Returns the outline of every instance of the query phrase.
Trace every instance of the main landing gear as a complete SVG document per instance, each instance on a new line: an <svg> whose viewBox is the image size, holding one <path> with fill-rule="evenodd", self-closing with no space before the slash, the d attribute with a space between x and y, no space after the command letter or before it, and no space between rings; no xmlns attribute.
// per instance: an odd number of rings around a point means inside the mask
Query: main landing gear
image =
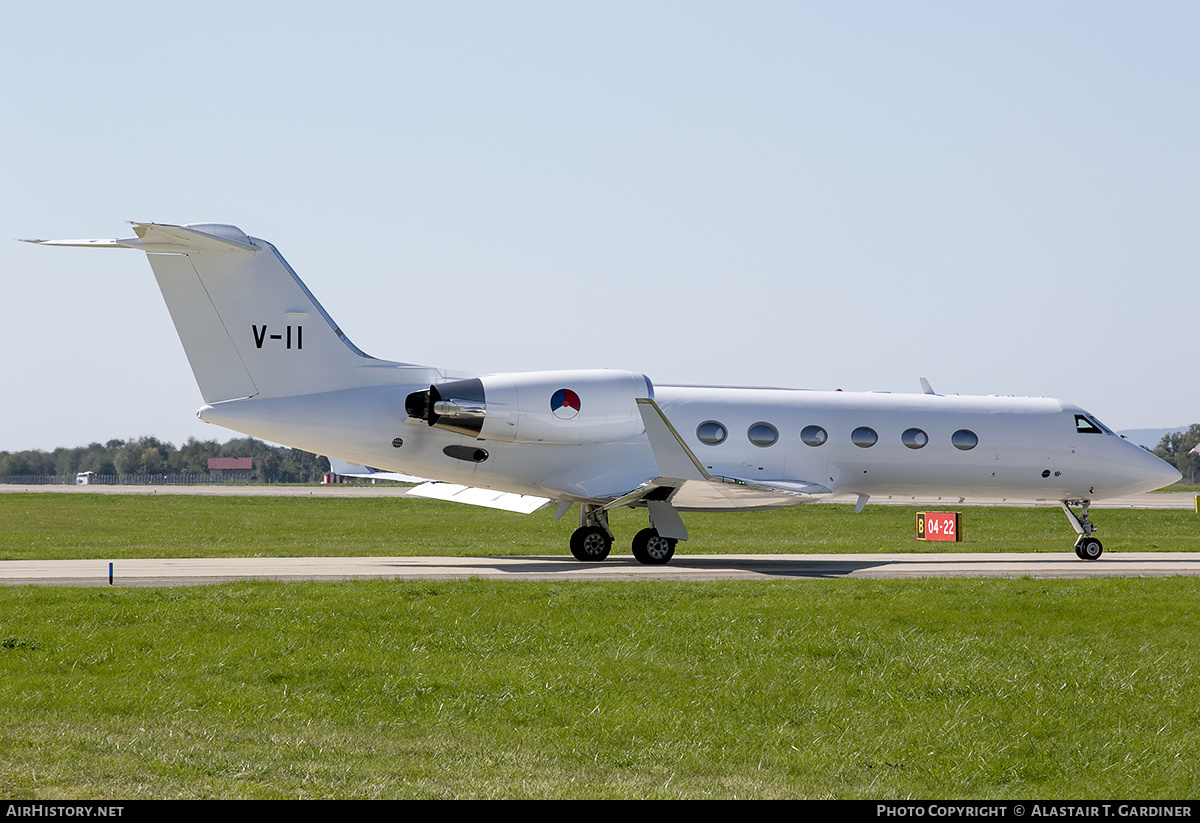
<svg viewBox="0 0 1200 823"><path fill-rule="evenodd" d="M578 560L586 562L597 562L605 560L610 553L614 537L608 526L607 512L599 507L581 503L580 512L580 525L570 537L570 547L572 555Z"/></svg>
<svg viewBox="0 0 1200 823"><path fill-rule="evenodd" d="M640 563L650 565L660 565L668 563L673 556L677 542L674 538L661 537L657 529L651 528L640 530L632 542L632 551L634 556Z"/></svg>
<svg viewBox="0 0 1200 823"><path fill-rule="evenodd" d="M571 554L578 560L585 562L598 562L608 558L614 539L608 524L607 512L596 506L583 503L580 513L580 525L572 534L570 541ZM638 562L649 565L662 565L668 563L673 556L677 543L676 539L661 536L655 527L640 530L632 542L633 555Z"/></svg>
<svg viewBox="0 0 1200 823"><path fill-rule="evenodd" d="M1076 541L1074 547L1076 555L1083 560L1096 560L1101 557L1103 550L1101 542L1092 536L1097 529L1090 521L1088 516L1089 500L1062 500L1061 504L1064 512L1079 536ZM1074 505L1081 508L1080 514L1076 515L1070 507Z"/></svg>

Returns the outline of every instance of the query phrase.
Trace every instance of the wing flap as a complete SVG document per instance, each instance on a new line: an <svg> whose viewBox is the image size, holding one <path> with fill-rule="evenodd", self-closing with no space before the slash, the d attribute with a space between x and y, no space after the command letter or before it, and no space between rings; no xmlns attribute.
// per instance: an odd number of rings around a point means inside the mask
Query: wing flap
<svg viewBox="0 0 1200 823"><path fill-rule="evenodd" d="M550 499L536 496L504 492L440 482L428 482L407 491L406 496L410 496L442 500L526 514L530 514L541 509L550 503Z"/></svg>

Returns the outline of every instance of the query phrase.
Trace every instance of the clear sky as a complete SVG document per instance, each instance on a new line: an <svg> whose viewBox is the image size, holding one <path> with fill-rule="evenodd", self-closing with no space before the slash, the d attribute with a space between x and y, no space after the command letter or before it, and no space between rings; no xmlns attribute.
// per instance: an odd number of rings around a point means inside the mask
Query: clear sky
<svg viewBox="0 0 1200 823"><path fill-rule="evenodd" d="M0 34L0 238L128 237L127 221L232 223L275 244L358 347L378 357L479 372L608 367L644 372L655 382L917 391L922 375L941 393L1047 395L1079 403L1114 428L1183 426L1200 420L1200 279L1200 4L1193 2L602 2L351 3L6 3ZM172 441L235 436L193 418L201 399L143 253L38 247L0 240L0 277L7 317L0 327L0 449L48 448L148 434Z"/></svg>

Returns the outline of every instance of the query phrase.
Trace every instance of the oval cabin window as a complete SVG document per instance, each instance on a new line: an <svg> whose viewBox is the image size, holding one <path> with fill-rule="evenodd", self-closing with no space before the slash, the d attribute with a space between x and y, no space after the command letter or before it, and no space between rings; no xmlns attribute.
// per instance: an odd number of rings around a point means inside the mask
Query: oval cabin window
<svg viewBox="0 0 1200 823"><path fill-rule="evenodd" d="M862 448L868 448L874 445L878 440L878 435L871 427L863 427L855 428L851 435L851 439L854 444Z"/></svg>
<svg viewBox="0 0 1200 823"><path fill-rule="evenodd" d="M804 427L800 434L801 439L807 446L816 447L821 445L827 441L828 437L826 430L820 426L814 425Z"/></svg>
<svg viewBox="0 0 1200 823"><path fill-rule="evenodd" d="M951 440L955 448L966 451L975 448L978 444L978 438L976 434L969 430L963 429L955 432L952 436Z"/></svg>
<svg viewBox="0 0 1200 823"><path fill-rule="evenodd" d="M703 443L709 445L717 445L723 442L727 436L727 431L725 427L718 422L709 420L700 424L697 429L697 438Z"/></svg>
<svg viewBox="0 0 1200 823"><path fill-rule="evenodd" d="M750 442L757 446L766 447L773 445L778 440L778 431L773 425L764 422L760 422L751 426L748 431L747 435Z"/></svg>

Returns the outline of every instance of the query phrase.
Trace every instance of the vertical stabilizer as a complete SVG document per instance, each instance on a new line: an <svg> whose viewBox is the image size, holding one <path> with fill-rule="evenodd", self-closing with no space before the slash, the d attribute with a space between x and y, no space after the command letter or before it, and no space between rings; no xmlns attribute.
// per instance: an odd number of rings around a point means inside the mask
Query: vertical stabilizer
<svg viewBox="0 0 1200 823"><path fill-rule="evenodd" d="M171 225L134 222L135 238L108 240L36 241L51 245L136 248L146 252L206 404L254 396L262 398L291 396L364 386L375 382L378 367L396 365L368 357L347 339L271 243L248 236L236 227L219 224Z"/></svg>

